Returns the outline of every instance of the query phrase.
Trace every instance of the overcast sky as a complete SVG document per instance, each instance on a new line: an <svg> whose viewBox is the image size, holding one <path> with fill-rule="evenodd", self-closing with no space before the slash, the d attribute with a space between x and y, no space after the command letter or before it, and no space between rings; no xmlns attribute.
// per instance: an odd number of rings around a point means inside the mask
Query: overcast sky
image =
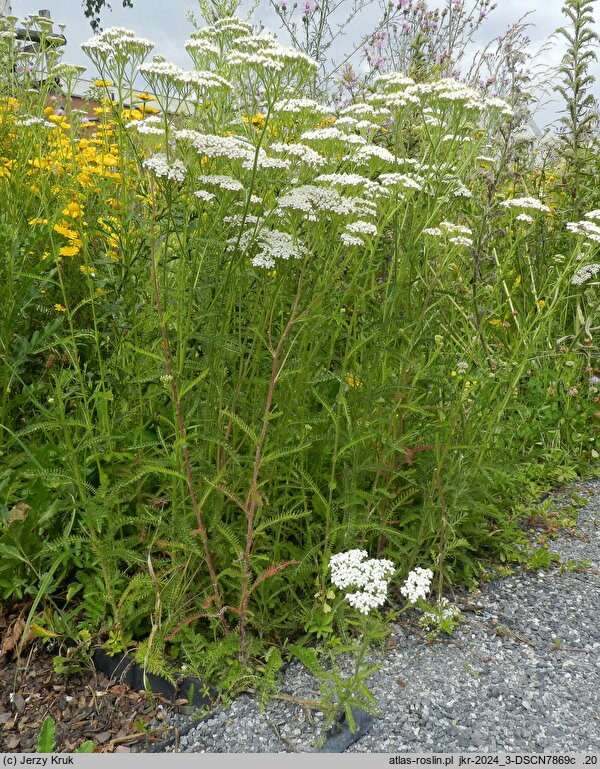
<svg viewBox="0 0 600 769"><path fill-rule="evenodd" d="M112 11L103 11L102 27L124 26L156 43L155 53L160 53L179 65L189 66L190 62L183 45L192 28L186 17L186 11L198 11L197 3L192 0L133 0L134 9L122 9L120 0L111 0ZM537 53L557 27L565 23L561 10L563 0L497 0L498 6L482 26L477 41L481 46L504 32L508 26L530 11L527 19L532 25L529 30L532 53ZM12 0L13 15L21 17L28 13L35 12L41 7L49 9L54 20L66 24L67 47L63 60L71 63L87 65L87 60L78 46L91 35L89 23L84 16L81 0ZM359 43L362 35L375 28L381 15L379 2L367 2L363 10L333 49L333 54L338 62ZM262 0L252 19L264 22L268 30L278 34L282 42L287 42L284 31L280 31L278 18L270 8L268 0ZM549 51L538 56L540 63L554 66L560 62L564 47L560 39ZM550 122L558 105L549 105L537 118L543 124ZM245 17L252 3L245 0L237 14ZM428 0L431 7L442 4L442 0ZM594 66L594 73L600 78L600 68ZM89 70L86 76L92 78L97 74ZM595 83L596 94L600 93L599 84ZM341 21L346 16L342 12Z"/></svg>

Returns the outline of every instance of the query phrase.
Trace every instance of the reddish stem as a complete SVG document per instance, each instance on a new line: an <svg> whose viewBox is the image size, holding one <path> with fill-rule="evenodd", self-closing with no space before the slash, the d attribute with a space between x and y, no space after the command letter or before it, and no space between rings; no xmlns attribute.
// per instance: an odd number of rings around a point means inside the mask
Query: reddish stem
<svg viewBox="0 0 600 769"><path fill-rule="evenodd" d="M437 466L434 470L434 476L440 497L441 505L441 525L440 534L439 557L439 567L438 590L438 600L441 601L443 589L443 556L446 519L446 505L444 492L440 482L438 469Z"/></svg>
<svg viewBox="0 0 600 769"><path fill-rule="evenodd" d="M250 573L250 558L253 545L253 532L254 520L258 499L258 490L259 470L267 431L274 392L279 372L279 361L285 341L294 323L301 295L302 278L300 279L294 303L289 319L273 354L273 361L266 403L263 417L262 428L256 448L252 483L246 499L247 529L246 546L243 558L242 589L240 608L240 657L243 660L248 600L250 593L249 587Z"/></svg>
<svg viewBox="0 0 600 769"><path fill-rule="evenodd" d="M179 436L181 440L186 472L187 483L198 526L197 531L202 540L205 557L215 598L220 607L222 601L210 551L207 532L197 500L187 445L186 434L178 391L177 384L173 375L173 371L169 349L163 310L161 303L158 282L156 260L156 243L153 235L151 242L151 256L154 296L160 323L162 338L162 349L168 375L170 379L174 403L176 410ZM152 194L152 222L156 217L156 205L153 186L151 186ZM224 627L227 627L223 618Z"/></svg>

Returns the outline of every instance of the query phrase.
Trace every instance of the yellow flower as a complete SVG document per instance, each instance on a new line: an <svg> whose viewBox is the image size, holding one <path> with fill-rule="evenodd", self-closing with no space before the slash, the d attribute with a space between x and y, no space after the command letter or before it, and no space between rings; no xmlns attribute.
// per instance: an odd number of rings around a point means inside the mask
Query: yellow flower
<svg viewBox="0 0 600 769"><path fill-rule="evenodd" d="M95 277L95 272L93 267L84 265L80 265L80 269L84 275L88 275L91 277Z"/></svg>
<svg viewBox="0 0 600 769"><path fill-rule="evenodd" d="M125 120L140 121L143 117L142 112L136 108L131 109L124 109L121 114L122 119Z"/></svg>
<svg viewBox="0 0 600 769"><path fill-rule="evenodd" d="M29 221L27 225L32 226L40 224L46 224L48 223L48 219L44 218L34 218L30 220Z"/></svg>
<svg viewBox="0 0 600 769"><path fill-rule="evenodd" d="M325 128L334 125L337 119L336 117L329 117L325 118L317 124L317 128Z"/></svg>
<svg viewBox="0 0 600 769"><path fill-rule="evenodd" d="M63 216L68 216L73 219L80 218L83 214L83 209L81 205L76 202L71 202L67 204L67 206L62 212Z"/></svg>
<svg viewBox="0 0 600 769"><path fill-rule="evenodd" d="M61 304L57 303L54 305L54 309L59 312L66 312L67 310L67 308Z"/></svg>
<svg viewBox="0 0 600 769"><path fill-rule="evenodd" d="M66 222L60 222L62 223L54 224L53 230L70 240L74 240L78 239L78 233L71 229L69 227Z"/></svg>
<svg viewBox="0 0 600 769"><path fill-rule="evenodd" d="M135 98L145 102L154 100L153 96L147 92L143 92L139 94L137 94Z"/></svg>
<svg viewBox="0 0 600 769"><path fill-rule="evenodd" d="M354 388L362 388L363 384L359 377L353 374L349 374L346 378L347 383L349 387Z"/></svg>
<svg viewBox="0 0 600 769"><path fill-rule="evenodd" d="M114 85L113 81L109 80L97 79L94 80L94 85L99 88L104 87L109 87Z"/></svg>
<svg viewBox="0 0 600 769"><path fill-rule="evenodd" d="M538 306L541 310L542 309L545 307L546 303L546 301L544 300L539 300L538 302Z"/></svg>
<svg viewBox="0 0 600 769"><path fill-rule="evenodd" d="M62 256L74 256L78 254L80 250L80 247L76 245L72 245L68 246L64 246L60 248L59 253Z"/></svg>

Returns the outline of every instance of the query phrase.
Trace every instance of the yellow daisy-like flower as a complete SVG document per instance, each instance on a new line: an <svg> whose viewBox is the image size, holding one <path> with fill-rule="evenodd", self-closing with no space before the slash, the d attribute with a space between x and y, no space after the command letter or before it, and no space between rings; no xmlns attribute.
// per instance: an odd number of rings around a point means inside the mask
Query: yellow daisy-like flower
<svg viewBox="0 0 600 769"><path fill-rule="evenodd" d="M94 85L99 88L104 87L110 87L114 85L113 81L109 80L97 79L94 80Z"/></svg>
<svg viewBox="0 0 600 769"><path fill-rule="evenodd" d="M362 388L363 384L360 378L353 374L349 374L346 378L347 384L352 388Z"/></svg>
<svg viewBox="0 0 600 769"><path fill-rule="evenodd" d="M67 310L67 308L61 304L60 303L56 303L55 305L54 303L54 309L59 312L66 312Z"/></svg>
<svg viewBox="0 0 600 769"><path fill-rule="evenodd" d="M60 248L59 253L62 256L69 256L69 257L77 255L80 251L80 247L76 245L71 245L69 246L64 246Z"/></svg>
<svg viewBox="0 0 600 769"><path fill-rule="evenodd" d="M83 214L83 209L81 205L76 202L70 202L62 212L63 215L71 218L76 219L80 218Z"/></svg>
<svg viewBox="0 0 600 769"><path fill-rule="evenodd" d="M95 277L95 272L93 267L84 265L81 265L79 269L86 275L88 275L91 277Z"/></svg>
<svg viewBox="0 0 600 769"><path fill-rule="evenodd" d="M70 240L75 240L79 238L78 233L71 229L66 222L60 222L62 223L55 224L53 228L56 232Z"/></svg>
<svg viewBox="0 0 600 769"><path fill-rule="evenodd" d="M137 94L135 98L145 102L154 100L153 96L147 92L143 92L138 94Z"/></svg>
<svg viewBox="0 0 600 769"><path fill-rule="evenodd" d="M40 224L46 224L48 223L48 219L44 218L37 218L37 217L30 220L29 219L28 225L30 226L34 226Z"/></svg>
<svg viewBox="0 0 600 769"><path fill-rule="evenodd" d="M334 125L336 122L337 118L332 116L333 117L329 117L325 118L317 124L317 128L325 128Z"/></svg>

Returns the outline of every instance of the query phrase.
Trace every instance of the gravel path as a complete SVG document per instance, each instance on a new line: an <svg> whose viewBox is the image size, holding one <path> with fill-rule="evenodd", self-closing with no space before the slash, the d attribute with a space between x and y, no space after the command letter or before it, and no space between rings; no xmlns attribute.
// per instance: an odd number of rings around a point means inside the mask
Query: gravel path
<svg viewBox="0 0 600 769"><path fill-rule="evenodd" d="M589 498L585 506L579 509L577 527L568 533L562 531L550 543L550 551L560 555L560 565L534 572L521 570L483 586L481 592L462 606L465 619L451 637L429 644L408 625L395 625L387 653L378 672L370 681L370 688L378 700L381 714L347 750L352 752L559 751L600 751L600 479L578 484L572 490ZM323 714L287 701L271 700L262 714L254 697L240 696L227 711L216 712L179 739L179 752L252 752L313 751L324 722ZM281 692L308 700L318 693L313 678L300 664L294 663L285 672ZM589 566L575 572L567 563L589 561ZM556 498L555 505L570 499L571 491Z"/></svg>

